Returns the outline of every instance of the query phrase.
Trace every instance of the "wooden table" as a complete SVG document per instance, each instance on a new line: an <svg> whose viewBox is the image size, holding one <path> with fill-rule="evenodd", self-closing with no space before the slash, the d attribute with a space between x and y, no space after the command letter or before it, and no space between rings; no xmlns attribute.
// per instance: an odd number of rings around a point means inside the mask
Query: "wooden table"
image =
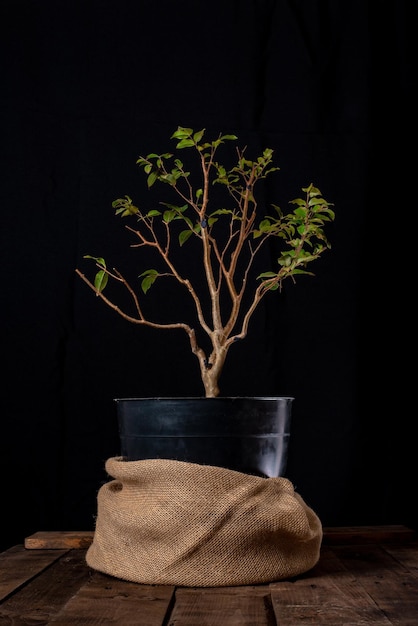
<svg viewBox="0 0 418 626"><path fill-rule="evenodd" d="M27 538L24 544L15 546L0 554L0 624L27 625L57 624L66 625L111 624L153 626L295 626L299 624L321 626L418 626L418 538L415 532L403 526L381 526L383 527L325 528L319 563L308 573L290 580L257 586L202 588L144 585L122 581L90 569L85 562L85 553L92 539L92 532L39 532Z"/></svg>

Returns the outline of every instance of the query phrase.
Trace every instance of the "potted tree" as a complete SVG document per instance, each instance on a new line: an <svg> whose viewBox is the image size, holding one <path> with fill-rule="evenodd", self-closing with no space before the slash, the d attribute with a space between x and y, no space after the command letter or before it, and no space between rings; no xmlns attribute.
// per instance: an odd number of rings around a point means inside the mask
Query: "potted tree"
<svg viewBox="0 0 418 626"><path fill-rule="evenodd" d="M147 251L155 255L155 265L140 268L138 286L117 268L110 267L102 256L84 255L97 266L95 276L89 279L78 267L76 273L101 300L129 323L164 330L178 329L184 332L198 364L204 393L200 398L116 398L122 456L127 460L168 458L224 467L268 477L283 475L286 466L292 397L223 397L220 391L220 378L230 350L236 342L245 339L254 313L267 294L281 289L283 282L303 274L313 274L306 268L330 247L323 226L334 219L332 205L323 198L319 189L312 184L302 188L303 196L291 201L292 209L286 212L274 203L267 211L257 199L261 181L279 169L273 162L273 149L267 148L256 158L248 156L246 148L235 147L234 158L228 166L218 162L218 152L237 140L237 136L220 134L214 139L206 140L205 129L197 131L179 126L171 137L176 143L174 152L141 156L136 161L146 176L149 189L159 182L168 188L173 198L166 196L157 207L142 209L127 195L112 202L116 214L126 220L134 253ZM195 319L180 321L151 319L146 312L145 300L150 290L167 280L176 281L180 294L192 302ZM255 261L264 247L273 240L278 242L277 265L262 272L255 271ZM111 285L123 287L132 306L121 304L116 291L111 291ZM190 264L199 265L201 273L198 279L190 278ZM190 259L189 265L178 261L184 256ZM185 165L186 156L193 159Z"/></svg>

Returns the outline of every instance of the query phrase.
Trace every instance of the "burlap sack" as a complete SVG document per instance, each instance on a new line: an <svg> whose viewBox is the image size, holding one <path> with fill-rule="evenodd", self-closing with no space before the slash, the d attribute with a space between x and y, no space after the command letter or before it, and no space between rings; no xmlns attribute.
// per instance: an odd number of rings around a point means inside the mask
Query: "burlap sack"
<svg viewBox="0 0 418 626"><path fill-rule="evenodd" d="M86 561L90 567L115 577L138 583L209 587L266 583L301 574L313 567L318 561L322 536L322 525L316 514L295 491L291 482L284 478L261 478L217 467L160 459L125 462L121 456L107 459L106 472L115 479L103 485L98 492L98 510L93 541L87 552Z"/></svg>

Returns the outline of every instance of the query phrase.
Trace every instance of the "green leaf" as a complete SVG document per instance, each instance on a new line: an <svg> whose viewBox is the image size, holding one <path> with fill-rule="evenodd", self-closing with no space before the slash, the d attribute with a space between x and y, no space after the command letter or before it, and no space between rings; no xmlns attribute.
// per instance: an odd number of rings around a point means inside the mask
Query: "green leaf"
<svg viewBox="0 0 418 626"><path fill-rule="evenodd" d="M293 259L293 255L294 254L290 253L289 254L283 253L281 257L278 259L278 263L282 266L285 267L289 267L292 263Z"/></svg>
<svg viewBox="0 0 418 626"><path fill-rule="evenodd" d="M181 148L191 147L195 145L193 139L189 139L185 138L178 142L176 146L177 149L183 149Z"/></svg>
<svg viewBox="0 0 418 626"><path fill-rule="evenodd" d="M165 223L169 223L177 216L177 212L174 210L165 210L163 214L163 219Z"/></svg>
<svg viewBox="0 0 418 626"><path fill-rule="evenodd" d="M96 289L100 292L102 292L105 288L108 282L108 274L104 271L106 270L101 270L97 272L97 273L94 280L94 285Z"/></svg>
<svg viewBox="0 0 418 626"><path fill-rule="evenodd" d="M181 247L188 239L189 239L192 234L192 230L188 229L181 232L180 231L179 238L179 243Z"/></svg>
<svg viewBox="0 0 418 626"><path fill-rule="evenodd" d="M170 185L175 186L178 176L175 175L175 173L168 173L166 174L160 174L158 177L161 182L164 182L170 184Z"/></svg>
<svg viewBox="0 0 418 626"><path fill-rule="evenodd" d="M271 228L271 224L269 220L267 219L265 219L261 221L259 225L259 230L262 232L268 232Z"/></svg>
<svg viewBox="0 0 418 626"><path fill-rule="evenodd" d="M176 131L172 134L171 138L175 138L180 139L187 137L190 137L193 133L193 129L179 126Z"/></svg>
<svg viewBox="0 0 418 626"><path fill-rule="evenodd" d="M239 138L235 135L231 135L233 134L229 135L222 135L221 139L224 140L236 140Z"/></svg>
<svg viewBox="0 0 418 626"><path fill-rule="evenodd" d="M233 211L231 209L227 209L223 208L222 209L218 209L214 211L210 214L210 216L221 215L230 214L228 215L233 215Z"/></svg>
<svg viewBox="0 0 418 626"><path fill-rule="evenodd" d="M105 268L106 268L106 264L105 260L101 257L96 257L89 255L84 255L83 258L87 259L91 259L93 260L99 265Z"/></svg>
<svg viewBox="0 0 418 626"><path fill-rule="evenodd" d="M158 174L154 171L150 173L147 179L147 185L149 189L153 184L154 184L158 177Z"/></svg>
<svg viewBox="0 0 418 626"><path fill-rule="evenodd" d="M301 274L305 275L314 276L314 274L315 273L300 269L296 269L292 270L292 275L301 275Z"/></svg>
<svg viewBox="0 0 418 626"><path fill-rule="evenodd" d="M124 196L126 197L117 199L112 202L112 207L116 209L115 214L117 215L121 215L122 217L131 215L139 213L139 208L132 204L131 198L127 195Z"/></svg>
<svg viewBox="0 0 418 626"><path fill-rule="evenodd" d="M141 287L145 295L160 274L156 271L157 270L151 269L143 272L139 277L144 277L142 281L141 282Z"/></svg>
<svg viewBox="0 0 418 626"><path fill-rule="evenodd" d="M203 129L199 131L195 133L194 132L193 138L195 143L199 143L204 135L205 129Z"/></svg>

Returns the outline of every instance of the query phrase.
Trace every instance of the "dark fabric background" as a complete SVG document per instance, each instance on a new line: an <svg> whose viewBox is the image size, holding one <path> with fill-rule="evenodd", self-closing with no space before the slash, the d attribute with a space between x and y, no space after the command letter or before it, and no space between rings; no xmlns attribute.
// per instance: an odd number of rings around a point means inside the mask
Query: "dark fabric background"
<svg viewBox="0 0 418 626"><path fill-rule="evenodd" d="M239 135L240 144L257 150L272 146L280 173L265 189L266 201L283 205L312 180L335 206L337 217L329 232L332 248L313 268L316 276L286 287L282 295L272 294L253 320L248 338L231 352L222 381L222 395L291 395L295 396L288 476L325 525L416 524L414 493L417 474L413 438L416 409L411 408L413 322L405 277L414 245L416 117L416 1L373 3L362 0L217 0L210 2L155 0L0 0L1 69L1 283L2 375L1 414L2 548L20 541L37 530L93 530L97 490L106 479L104 461L119 452L114 397L202 395L198 369L182 333L160 333L130 326L101 304L74 274L85 253L103 255L118 266L128 258L127 238L111 207L112 200L126 193L135 198L144 191L136 162L137 155L172 149L170 135L180 125ZM176 306L175 300L155 292L154 311Z"/></svg>

